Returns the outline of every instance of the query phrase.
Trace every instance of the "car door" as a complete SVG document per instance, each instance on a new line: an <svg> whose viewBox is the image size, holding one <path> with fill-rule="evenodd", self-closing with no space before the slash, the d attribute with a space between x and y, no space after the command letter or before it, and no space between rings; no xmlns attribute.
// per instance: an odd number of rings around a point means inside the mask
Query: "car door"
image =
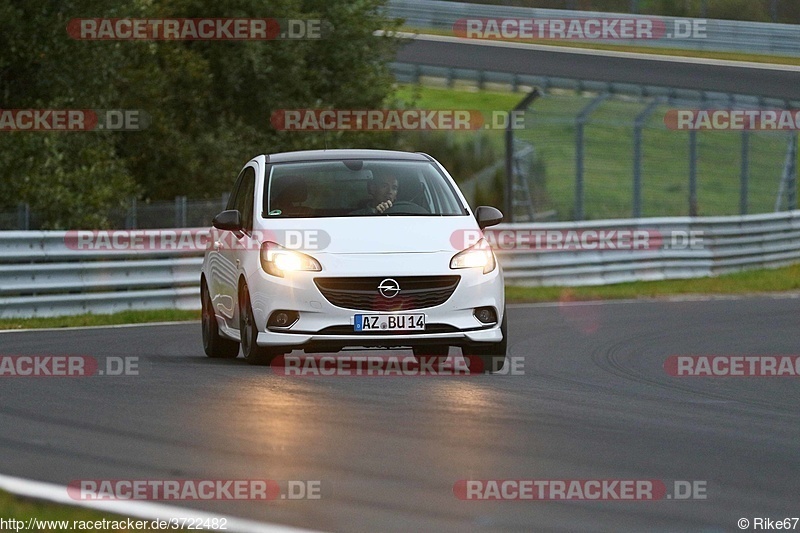
<svg viewBox="0 0 800 533"><path fill-rule="evenodd" d="M238 324L233 323L235 312L235 292L231 288L236 279L235 260L232 255L234 247L239 240L234 232L213 228L213 246L209 256L210 272L209 287L211 291L213 304L217 314L223 317L229 327L237 328ZM236 209L236 202L246 169L243 169L237 177L233 190L229 198L226 210Z"/></svg>
<svg viewBox="0 0 800 533"><path fill-rule="evenodd" d="M223 246L219 249L220 261L220 302L225 305L220 310L228 322L229 327L236 329L239 324L237 308L238 294L238 280L244 260L243 254L249 253L251 247L253 224L253 211L256 175L254 164L249 164L243 170L238 179L235 194L232 198L232 204L230 208L240 212L243 227L242 231L236 232L225 231L222 237Z"/></svg>

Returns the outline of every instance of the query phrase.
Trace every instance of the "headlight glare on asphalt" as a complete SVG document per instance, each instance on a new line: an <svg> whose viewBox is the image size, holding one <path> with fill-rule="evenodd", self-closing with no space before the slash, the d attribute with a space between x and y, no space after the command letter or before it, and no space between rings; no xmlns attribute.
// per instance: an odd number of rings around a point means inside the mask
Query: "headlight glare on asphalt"
<svg viewBox="0 0 800 533"><path fill-rule="evenodd" d="M493 271L496 266L494 254L485 239L480 239L475 245L458 253L451 259L450 266L451 269L471 268L483 268L483 274Z"/></svg>
<svg viewBox="0 0 800 533"><path fill-rule="evenodd" d="M317 260L307 254L287 249L273 242L267 241L261 246L261 260L262 268L268 273L282 278L286 272L305 271L321 271L321 266Z"/></svg>

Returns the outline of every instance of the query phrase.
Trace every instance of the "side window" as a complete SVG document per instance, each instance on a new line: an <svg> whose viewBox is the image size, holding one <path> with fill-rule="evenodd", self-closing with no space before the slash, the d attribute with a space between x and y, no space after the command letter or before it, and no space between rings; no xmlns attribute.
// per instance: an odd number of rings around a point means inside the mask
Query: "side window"
<svg viewBox="0 0 800 533"><path fill-rule="evenodd" d="M253 225L254 209L255 177L255 170L251 167L247 167L244 171L237 194L234 208L239 210L242 216L243 227L247 232L252 231Z"/></svg>
<svg viewBox="0 0 800 533"><path fill-rule="evenodd" d="M246 169L241 171L236 180L230 196L229 197L228 202L226 206L226 210L237 209L236 205L236 200L238 192L241 187L242 180Z"/></svg>

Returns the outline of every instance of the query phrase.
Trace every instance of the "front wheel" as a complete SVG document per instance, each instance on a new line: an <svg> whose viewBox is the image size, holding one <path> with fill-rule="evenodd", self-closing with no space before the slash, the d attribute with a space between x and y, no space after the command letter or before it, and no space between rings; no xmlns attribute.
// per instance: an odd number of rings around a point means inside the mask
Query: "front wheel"
<svg viewBox="0 0 800 533"><path fill-rule="evenodd" d="M249 364L256 365L269 365L275 357L282 354L282 352L273 348L257 346L258 329L255 321L249 296L249 292L246 285L242 285L240 292L239 302L240 306L240 334L242 351L245 359Z"/></svg>
<svg viewBox="0 0 800 533"><path fill-rule="evenodd" d="M227 339L221 336L205 278L201 282L201 302L202 310L201 314L202 336L204 350L207 356L211 358L219 358L228 359L237 358L239 351L239 344L233 340Z"/></svg>
<svg viewBox="0 0 800 533"><path fill-rule="evenodd" d="M472 362L474 358L481 360L482 372L492 374L500 372L506 364L507 354L507 319L505 309L501 326L501 330L503 337L502 341L497 343L485 343L462 346L462 352L468 363Z"/></svg>

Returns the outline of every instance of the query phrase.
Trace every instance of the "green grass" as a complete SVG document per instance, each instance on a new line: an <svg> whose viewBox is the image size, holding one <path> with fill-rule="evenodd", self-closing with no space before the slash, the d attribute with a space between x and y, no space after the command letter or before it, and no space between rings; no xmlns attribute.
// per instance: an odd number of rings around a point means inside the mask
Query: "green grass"
<svg viewBox="0 0 800 533"><path fill-rule="evenodd" d="M0 518L7 520L11 518L25 522L32 517L39 520L68 521L68 528L48 528L43 525L34 531L76 531L80 528L73 528L74 521L100 521L104 519L111 521L124 521L128 518L83 508L58 504L21 497L4 491L0 491ZM145 529L130 529L126 527L121 529L115 529L115 531L154 531L149 528ZM100 528L100 532L112 530ZM136 521L145 519L132 519Z"/></svg>
<svg viewBox="0 0 800 533"><path fill-rule="evenodd" d="M507 300L511 303L530 302L573 301L620 299L655 298L691 294L752 294L794 291L800 290L800 265L793 265L788 267L749 271L709 278L625 283L601 286L581 287L506 287Z"/></svg>
<svg viewBox="0 0 800 533"><path fill-rule="evenodd" d="M800 264L782 268L756 270L709 278L626 283L602 286L582 287L528 287L506 286L506 297L509 303L585 300L647 298L655 298L686 294L751 294L793 291L800 290ZM128 311L111 315L85 315L49 318L9 319L0 320L0 329L44 328L84 326L98 326L114 324L131 324L157 322L200 320L200 311L159 310L155 311Z"/></svg>
<svg viewBox="0 0 800 533"><path fill-rule="evenodd" d="M632 216L634 122L649 102L635 99L609 98L592 113L584 131L584 218L589 219L624 218ZM570 91L553 91L533 102L524 129L516 131L516 137L532 143L545 170L541 192L533 199L539 212L555 210L557 220L574 220L576 165L575 155L576 117L592 99ZM667 130L663 122L668 106L659 106L650 117L643 130L642 153L642 213L644 217L688 215L689 177L689 132ZM739 215L741 133L726 131L698 132L698 215L703 216ZM750 136L748 209L750 213L771 212L774 207L789 137L785 133L751 132ZM499 91L403 85L399 87L398 98L407 105L427 109L472 109L481 111L488 121L492 111L510 110L523 98L524 94ZM496 143L502 153L503 131L486 129L475 132L453 132L471 138L480 135L482 142ZM455 176L461 181L466 176Z"/></svg>
<svg viewBox="0 0 800 533"><path fill-rule="evenodd" d="M95 326L178 321L199 320L200 311L170 310L147 310L145 311L128 311L112 314L87 314L71 316L32 318L10 318L0 319L0 330L19 329L54 328L88 326Z"/></svg>
<svg viewBox="0 0 800 533"><path fill-rule="evenodd" d="M774 64L800 65L800 58L798 57L737 52L709 51L648 46L637 46L618 44L566 41L554 39L534 39L530 40L509 40L507 41L543 45L558 46L570 48L579 48L625 52L689 57ZM405 27L399 31L412 33L454 36L452 31L429 29L421 30Z"/></svg>

